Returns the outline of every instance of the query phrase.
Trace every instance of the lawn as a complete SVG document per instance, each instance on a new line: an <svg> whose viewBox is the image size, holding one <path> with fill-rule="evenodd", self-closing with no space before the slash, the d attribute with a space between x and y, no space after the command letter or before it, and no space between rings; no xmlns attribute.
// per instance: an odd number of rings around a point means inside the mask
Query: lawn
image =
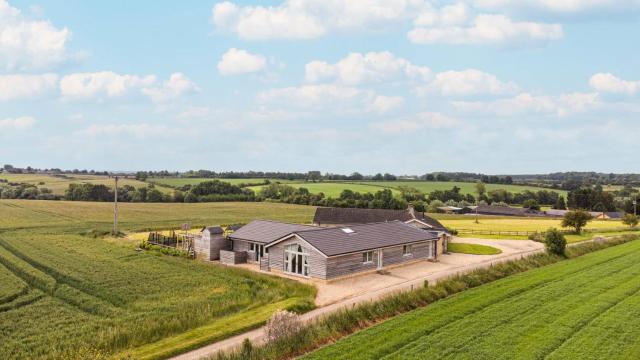
<svg viewBox="0 0 640 360"><path fill-rule="evenodd" d="M541 359L640 359L640 347L637 341L640 335L640 240L629 243L519 274L462 292L449 298L396 317L350 336L307 355L305 359Z"/></svg>
<svg viewBox="0 0 640 360"><path fill-rule="evenodd" d="M448 251L454 253L458 253L478 255L494 255L502 253L501 250L494 247L483 245L478 244L458 243L449 243L447 246Z"/></svg>
<svg viewBox="0 0 640 360"><path fill-rule="evenodd" d="M110 238L106 239L83 235L94 230L107 230L111 227L112 209L110 204L99 203L48 201L0 200L0 358L22 359L127 357L141 359L161 358L218 340L260 325L278 308L309 309L315 296L315 289L297 282L258 274L244 270L136 250L133 242ZM189 220L194 226L244 222L257 218L309 222L313 213L312 207L264 203L211 203L207 204L120 204L120 225L122 230L131 231L149 228L174 228Z"/></svg>
<svg viewBox="0 0 640 360"><path fill-rule="evenodd" d="M35 185L40 188L45 187L51 190L55 195L64 195L65 191L71 183L83 183L102 184L113 188L114 183L114 179L107 176L95 175L67 174L58 176L37 174L4 174L0 174L0 179L5 179L10 182L21 183L26 183ZM130 178L119 178L119 187L126 185L137 187L148 187L147 183ZM166 187L158 186L157 189L165 193L173 193L173 190Z"/></svg>

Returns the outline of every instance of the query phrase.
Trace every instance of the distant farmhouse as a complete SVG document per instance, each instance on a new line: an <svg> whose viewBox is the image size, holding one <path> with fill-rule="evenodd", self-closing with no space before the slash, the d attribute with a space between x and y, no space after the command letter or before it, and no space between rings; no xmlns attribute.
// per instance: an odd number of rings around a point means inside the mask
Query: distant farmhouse
<svg viewBox="0 0 640 360"><path fill-rule="evenodd" d="M201 239L197 241L198 256L211 260L219 260L225 264L250 263L258 265L261 270L315 279L328 280L359 273L382 270L386 267L422 260L436 261L439 256L447 251L449 236L444 227L437 220L411 210L348 209L336 208L318 208L314 218L315 225L292 224L265 220L255 220L226 236L222 235L218 227L206 227L201 233Z"/></svg>

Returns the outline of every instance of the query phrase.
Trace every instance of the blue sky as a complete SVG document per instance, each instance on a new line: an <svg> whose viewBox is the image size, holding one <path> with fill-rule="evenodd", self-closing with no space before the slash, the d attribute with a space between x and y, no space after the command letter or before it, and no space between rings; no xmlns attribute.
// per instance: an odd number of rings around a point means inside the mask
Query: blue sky
<svg viewBox="0 0 640 360"><path fill-rule="evenodd" d="M640 104L640 0L491 0L439 1L407 0L227 2L183 1L0 1L0 162L23 166L117 170L160 169L265 170L420 174L433 171L464 171L501 174L570 171L637 172Z"/></svg>

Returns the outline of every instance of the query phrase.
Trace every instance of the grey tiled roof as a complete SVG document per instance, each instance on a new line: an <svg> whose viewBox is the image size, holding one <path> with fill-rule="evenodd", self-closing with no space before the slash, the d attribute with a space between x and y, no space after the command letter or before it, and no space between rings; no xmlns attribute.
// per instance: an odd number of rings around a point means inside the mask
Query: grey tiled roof
<svg viewBox="0 0 640 360"><path fill-rule="evenodd" d="M272 221L264 220L255 220L243 226L228 236L231 240L243 240L266 244L297 231L312 229L316 229L316 227L307 225L293 224Z"/></svg>
<svg viewBox="0 0 640 360"><path fill-rule="evenodd" d="M361 224L382 222L391 221L400 221L405 222L414 219L409 210L368 209L356 208L342 208L320 207L315 210L314 223L319 224ZM444 226L436 220L421 213L415 212L415 219L419 220L439 230L444 229Z"/></svg>
<svg viewBox="0 0 640 360"><path fill-rule="evenodd" d="M224 230L219 226L208 226L203 229L203 232L205 229L209 231L210 234L220 234L224 233Z"/></svg>
<svg viewBox="0 0 640 360"><path fill-rule="evenodd" d="M350 253L371 250L385 247L401 245L430 240L437 240L438 236L437 232L422 230L406 224L400 221L387 222L348 226L354 233L348 233L342 230L348 227L324 228L317 228L313 230L297 231L295 233L324 254L328 256L333 256Z"/></svg>

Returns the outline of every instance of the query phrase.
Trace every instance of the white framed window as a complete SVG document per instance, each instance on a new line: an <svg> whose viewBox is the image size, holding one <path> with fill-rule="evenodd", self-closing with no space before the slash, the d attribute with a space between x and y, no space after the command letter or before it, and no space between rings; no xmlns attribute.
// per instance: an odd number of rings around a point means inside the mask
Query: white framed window
<svg viewBox="0 0 640 360"><path fill-rule="evenodd" d="M412 245L404 245L403 248L403 256L408 256L412 255Z"/></svg>
<svg viewBox="0 0 640 360"><path fill-rule="evenodd" d="M369 264L373 263L374 251L367 251L362 253L362 260L363 264Z"/></svg>
<svg viewBox="0 0 640 360"><path fill-rule="evenodd" d="M299 244L291 244L285 246L284 253L284 268L285 272L301 275L307 277L310 275L309 253Z"/></svg>
<svg viewBox="0 0 640 360"><path fill-rule="evenodd" d="M255 244L253 243L249 243L249 250L251 251L255 251Z"/></svg>

